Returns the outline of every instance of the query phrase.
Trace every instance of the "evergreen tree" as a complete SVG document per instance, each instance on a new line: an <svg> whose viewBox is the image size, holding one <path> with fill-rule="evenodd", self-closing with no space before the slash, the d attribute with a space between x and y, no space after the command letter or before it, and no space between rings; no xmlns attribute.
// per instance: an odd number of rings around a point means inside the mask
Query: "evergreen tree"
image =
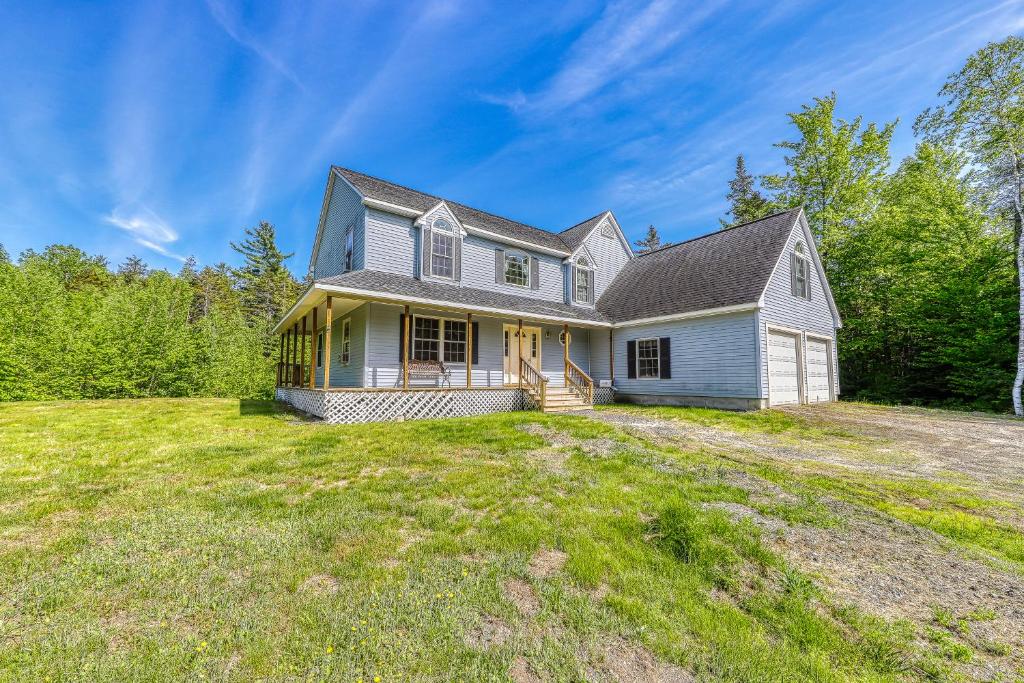
<svg viewBox="0 0 1024 683"><path fill-rule="evenodd" d="M915 130L935 143L956 145L968 154L994 197L995 209L1012 220L1016 258L1016 279L1018 290L1017 369L1011 392L1015 415L1024 416L1022 389L1024 385L1024 38L1011 36L1003 41L990 43L970 57L962 69L949 77L939 93L946 101L945 105L924 112L915 123Z"/></svg>
<svg viewBox="0 0 1024 683"><path fill-rule="evenodd" d="M130 284L143 280L146 276L148 272L148 266L139 256L131 255L118 267L118 274L125 282Z"/></svg>
<svg viewBox="0 0 1024 683"><path fill-rule="evenodd" d="M729 183L729 191L726 197L730 204L729 216L731 220L720 219L721 226L725 228L757 220L770 214L774 208L772 202L757 190L755 186L755 179L747 170L743 156L738 154L736 161L735 176Z"/></svg>
<svg viewBox="0 0 1024 683"><path fill-rule="evenodd" d="M642 254L648 253L661 247L661 239L654 225L649 225L647 231L646 235L643 239L637 240L633 243L638 247L638 252Z"/></svg>
<svg viewBox="0 0 1024 683"><path fill-rule="evenodd" d="M0 264L5 263L10 263L10 257L8 253L4 247L2 243L0 243Z"/></svg>
<svg viewBox="0 0 1024 683"><path fill-rule="evenodd" d="M261 220L257 227L245 229L246 238L240 243L231 242L230 246L245 258L242 267L231 269L241 295L241 303L251 323L269 328L279 319L291 304L297 294L298 287L293 277L283 263L294 254L283 254L277 246L274 225Z"/></svg>

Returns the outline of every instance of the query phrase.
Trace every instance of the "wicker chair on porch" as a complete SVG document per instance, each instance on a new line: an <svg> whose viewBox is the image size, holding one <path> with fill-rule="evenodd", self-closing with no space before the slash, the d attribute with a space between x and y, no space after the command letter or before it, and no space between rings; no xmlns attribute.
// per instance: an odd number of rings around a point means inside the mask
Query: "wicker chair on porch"
<svg viewBox="0 0 1024 683"><path fill-rule="evenodd" d="M441 386L451 387L451 371L441 360L409 360L409 376L430 377L436 379L440 379Z"/></svg>

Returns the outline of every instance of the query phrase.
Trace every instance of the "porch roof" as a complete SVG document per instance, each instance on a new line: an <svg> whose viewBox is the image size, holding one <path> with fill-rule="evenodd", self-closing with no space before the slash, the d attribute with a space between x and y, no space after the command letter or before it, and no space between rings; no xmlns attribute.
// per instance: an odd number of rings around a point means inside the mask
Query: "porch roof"
<svg viewBox="0 0 1024 683"><path fill-rule="evenodd" d="M596 310L528 297L442 283L426 282L412 277L370 270L358 270L316 281L275 328L275 332L281 331L300 318L328 293L339 297L388 303L415 305L421 307L474 313L486 316L520 318L536 321L577 324L592 327L611 327L611 322Z"/></svg>

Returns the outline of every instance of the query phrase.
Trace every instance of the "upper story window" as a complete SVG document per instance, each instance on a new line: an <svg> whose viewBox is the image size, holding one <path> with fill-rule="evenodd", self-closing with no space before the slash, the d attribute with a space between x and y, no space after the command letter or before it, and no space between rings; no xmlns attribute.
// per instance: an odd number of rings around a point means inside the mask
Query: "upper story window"
<svg viewBox="0 0 1024 683"><path fill-rule="evenodd" d="M530 285L529 278L530 268L529 257L525 255L505 252L505 282L509 284L526 287Z"/></svg>
<svg viewBox="0 0 1024 683"><path fill-rule="evenodd" d="M810 260L805 246L803 242L797 242L794 248L791 258L791 277L792 293L794 296L806 299L810 299L810 286L809 282Z"/></svg>
<svg viewBox="0 0 1024 683"><path fill-rule="evenodd" d="M581 303L593 303L593 273L588 262L585 257L579 257L574 265L574 301Z"/></svg>
<svg viewBox="0 0 1024 683"><path fill-rule="evenodd" d="M353 269L354 228L354 226L350 226L346 233L345 240L345 248L344 267L347 272Z"/></svg>
<svg viewBox="0 0 1024 683"><path fill-rule="evenodd" d="M431 234L431 243L430 274L435 277L454 278L455 264L455 243L454 229L451 223L443 217L433 220Z"/></svg>

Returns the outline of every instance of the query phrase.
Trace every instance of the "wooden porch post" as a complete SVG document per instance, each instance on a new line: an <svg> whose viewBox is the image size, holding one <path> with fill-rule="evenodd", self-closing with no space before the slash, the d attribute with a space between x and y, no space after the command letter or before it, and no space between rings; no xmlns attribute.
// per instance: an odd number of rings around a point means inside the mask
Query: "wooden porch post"
<svg viewBox="0 0 1024 683"><path fill-rule="evenodd" d="M292 386L301 386L301 382L297 382L295 378L294 367L296 363L294 362L298 359L299 331L298 321L296 321L293 326L293 341L292 364L289 370Z"/></svg>
<svg viewBox="0 0 1024 683"><path fill-rule="evenodd" d="M317 345L318 341L317 322L318 306L314 306L312 311L311 354L311 364L309 386L311 389L315 389L315 367L317 355Z"/></svg>
<svg viewBox="0 0 1024 683"><path fill-rule="evenodd" d="M284 347L285 337L284 333L281 332L279 342L279 361L277 369L277 385L279 388L282 384L282 378L284 363Z"/></svg>
<svg viewBox="0 0 1024 683"><path fill-rule="evenodd" d="M402 355L403 389L409 389L409 358L411 351L411 324L410 319L411 317L409 304L404 306L404 328L403 332L404 342L404 351Z"/></svg>
<svg viewBox="0 0 1024 683"><path fill-rule="evenodd" d="M523 345L523 323L522 319L518 319L518 364L517 368L518 380L518 385L519 389L522 389L523 382L522 373L522 367L523 359L522 361Z"/></svg>
<svg viewBox="0 0 1024 683"><path fill-rule="evenodd" d="M568 370L568 365L570 356L569 351L570 338L569 331L569 327L566 322L563 326L564 341L565 341L563 349L564 355L564 363L566 367L566 373Z"/></svg>
<svg viewBox="0 0 1024 683"><path fill-rule="evenodd" d="M613 329L609 329L609 349L610 371L610 381L614 384L614 363L615 359L614 354Z"/></svg>
<svg viewBox="0 0 1024 683"><path fill-rule="evenodd" d="M466 383L467 389L472 388L472 356L473 346L475 342L472 332L473 327L472 322L472 314L467 312L467 324L466 375Z"/></svg>
<svg viewBox="0 0 1024 683"><path fill-rule="evenodd" d="M291 364L291 328L288 328L285 343L285 364L283 368L284 386L290 386L291 380L289 369Z"/></svg>
<svg viewBox="0 0 1024 683"><path fill-rule="evenodd" d="M325 349L324 360L324 390L329 389L330 370L331 360L331 338L332 316L332 305L333 299L329 295L326 300L326 306L325 323L326 327L325 334L325 341L324 345Z"/></svg>
<svg viewBox="0 0 1024 683"><path fill-rule="evenodd" d="M299 375L299 385L302 386L305 382L304 374L306 349L307 343L307 334L306 325L307 319L305 314L302 319L301 334L300 372Z"/></svg>

